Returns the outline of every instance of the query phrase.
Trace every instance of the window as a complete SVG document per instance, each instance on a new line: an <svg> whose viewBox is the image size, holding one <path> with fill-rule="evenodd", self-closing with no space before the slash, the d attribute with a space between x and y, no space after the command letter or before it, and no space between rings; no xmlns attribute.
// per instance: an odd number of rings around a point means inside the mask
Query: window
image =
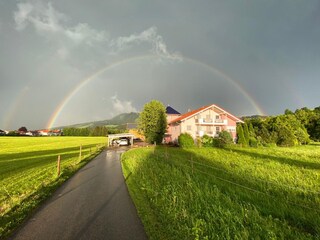
<svg viewBox="0 0 320 240"><path fill-rule="evenodd" d="M191 125L187 125L187 131L191 131L192 129Z"/></svg>
<svg viewBox="0 0 320 240"><path fill-rule="evenodd" d="M219 133L220 131L220 127L216 127L216 133Z"/></svg>
<svg viewBox="0 0 320 240"><path fill-rule="evenodd" d="M220 116L218 115L216 115L216 119L220 119Z"/></svg>

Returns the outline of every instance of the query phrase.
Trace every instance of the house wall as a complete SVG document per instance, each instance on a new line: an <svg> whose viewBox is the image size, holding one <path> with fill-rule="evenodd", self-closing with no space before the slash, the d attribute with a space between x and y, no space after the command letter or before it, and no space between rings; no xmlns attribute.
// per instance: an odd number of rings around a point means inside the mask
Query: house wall
<svg viewBox="0 0 320 240"><path fill-rule="evenodd" d="M169 123L173 120L179 117L181 115L175 114L167 114L167 123Z"/></svg>
<svg viewBox="0 0 320 240"><path fill-rule="evenodd" d="M191 117L183 120L179 123L172 124L168 127L168 131L171 135L171 142L177 142L178 138L181 133L188 133L195 139L204 135L208 135L214 137L216 137L220 131L226 130L231 134L233 139L237 138L236 137L236 121L232 119L228 114L216 112L214 108L210 108Z"/></svg>
<svg viewBox="0 0 320 240"><path fill-rule="evenodd" d="M181 125L179 124L170 124L170 125L169 129L170 127L171 138L171 142L172 142L176 143L178 140L179 135L181 134Z"/></svg>

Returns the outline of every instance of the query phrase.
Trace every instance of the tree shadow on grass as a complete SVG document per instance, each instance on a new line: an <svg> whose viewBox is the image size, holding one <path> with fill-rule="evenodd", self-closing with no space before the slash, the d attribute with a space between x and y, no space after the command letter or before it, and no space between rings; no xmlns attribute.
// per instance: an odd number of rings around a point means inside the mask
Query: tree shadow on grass
<svg viewBox="0 0 320 240"><path fill-rule="evenodd" d="M249 156L262 161L268 159L275 161L281 164L285 164L302 168L319 170L320 168L320 163L308 162L301 160L284 157L281 157L264 154L248 151L244 149L236 148L232 148L231 150L238 153ZM229 149L225 149L226 151L230 151Z"/></svg>
<svg viewBox="0 0 320 240"><path fill-rule="evenodd" d="M16 154L0 154L0 171L1 175L0 180L7 176L11 176L15 171L26 171L33 168L38 167L44 167L51 164L57 160L57 156L61 154L61 161L64 161L64 159L68 159L75 156L80 153L79 147L72 147L68 148L48 150L34 151ZM83 146L82 151L97 147L96 144L91 144Z"/></svg>

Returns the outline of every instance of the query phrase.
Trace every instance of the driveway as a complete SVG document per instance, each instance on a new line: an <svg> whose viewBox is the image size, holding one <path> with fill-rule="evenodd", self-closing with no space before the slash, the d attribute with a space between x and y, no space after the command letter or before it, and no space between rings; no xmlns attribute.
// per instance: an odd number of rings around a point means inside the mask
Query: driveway
<svg viewBox="0 0 320 240"><path fill-rule="evenodd" d="M53 195L10 239L47 239L45 240L54 239L73 239L77 240L82 239L108 239L112 240L131 239L147 239L143 226L138 216L134 205L129 195L121 169L120 154L127 150L124 148L108 150L103 152L90 162L70 179L60 188Z"/></svg>

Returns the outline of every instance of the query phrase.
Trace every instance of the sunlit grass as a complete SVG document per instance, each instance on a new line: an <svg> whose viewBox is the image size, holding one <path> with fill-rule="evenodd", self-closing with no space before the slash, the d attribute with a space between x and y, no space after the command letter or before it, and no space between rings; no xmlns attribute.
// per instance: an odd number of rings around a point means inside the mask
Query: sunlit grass
<svg viewBox="0 0 320 240"><path fill-rule="evenodd" d="M122 156L122 165L129 189L146 229L150 239L294 239L315 239L320 236L320 145L289 148L235 148L224 149L206 148L185 150L174 148L139 149L129 151Z"/></svg>
<svg viewBox="0 0 320 240"><path fill-rule="evenodd" d="M29 212L43 200L52 193L52 191L88 161L92 157L97 154L106 143L106 137L0 137L0 232L0 236L5 236L27 216ZM58 155L60 155L61 161L61 175L57 177L57 163ZM81 162L79 157L80 149L80 144L82 147Z"/></svg>

